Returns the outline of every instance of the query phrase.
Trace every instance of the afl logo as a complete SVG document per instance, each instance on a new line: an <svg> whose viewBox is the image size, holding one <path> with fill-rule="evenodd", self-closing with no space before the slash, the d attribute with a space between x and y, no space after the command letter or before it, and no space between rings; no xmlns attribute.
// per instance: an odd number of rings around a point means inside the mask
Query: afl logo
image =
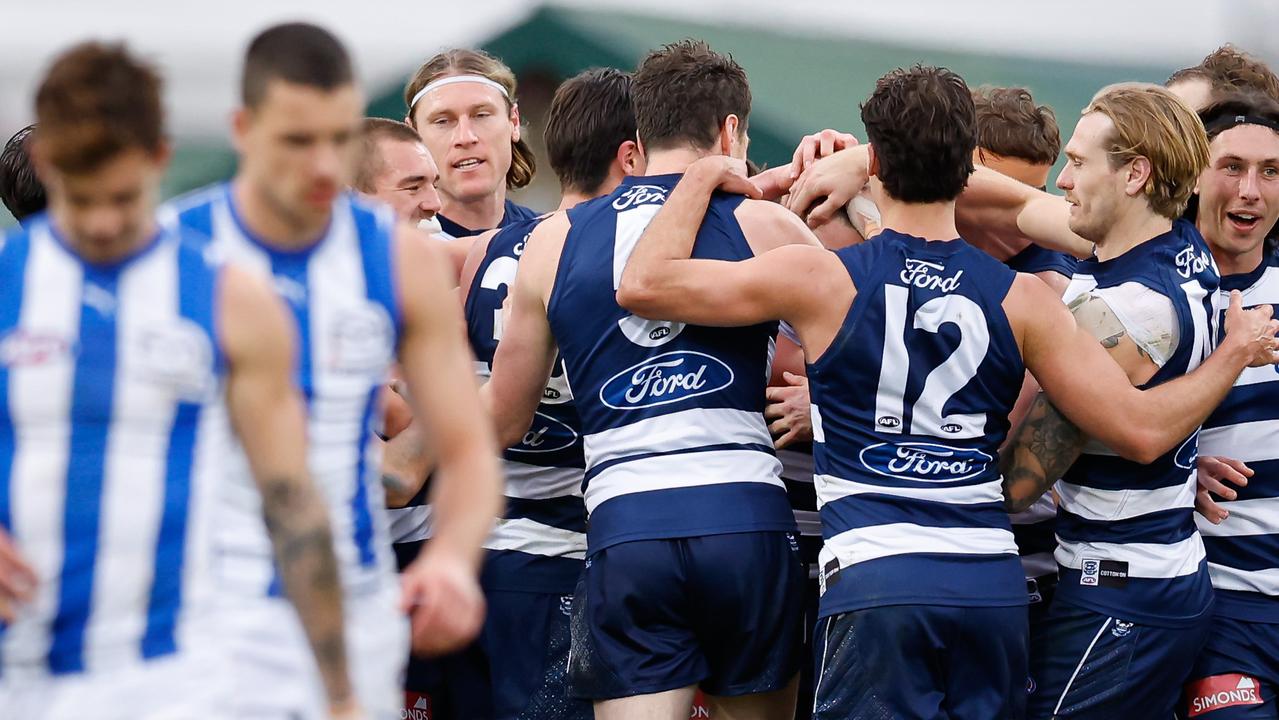
<svg viewBox="0 0 1279 720"><path fill-rule="evenodd" d="M579 433L564 422L541 412L536 412L532 425L520 443L510 448L508 452L524 454L547 453L560 451L573 447L579 440Z"/></svg>
<svg viewBox="0 0 1279 720"><path fill-rule="evenodd" d="M661 326L651 331L648 336L650 340L659 340L664 338L671 334L671 330L669 326Z"/></svg>
<svg viewBox="0 0 1279 720"><path fill-rule="evenodd" d="M673 351L649 358L613 376L601 388L599 396L605 406L619 410L632 410L669 404L712 393L728 388L734 382L734 373L728 365L711 355L692 351Z"/></svg>
<svg viewBox="0 0 1279 720"><path fill-rule="evenodd" d="M896 417L888 416L881 416L876 421L877 425L884 428L897 428L901 426L901 419Z"/></svg>
<svg viewBox="0 0 1279 720"><path fill-rule="evenodd" d="M549 387L544 388L543 397L544 400L557 400L561 398L561 393L557 389Z"/></svg>
<svg viewBox="0 0 1279 720"><path fill-rule="evenodd" d="M879 475L897 479L927 482L954 482L973 478L986 471L993 458L980 450L954 447L934 443L907 442L903 443L881 443L865 447L858 456L864 467Z"/></svg>
<svg viewBox="0 0 1279 720"><path fill-rule="evenodd" d="M952 423L948 423L940 427L945 432L953 434L962 431L962 426L958 424Z"/></svg>

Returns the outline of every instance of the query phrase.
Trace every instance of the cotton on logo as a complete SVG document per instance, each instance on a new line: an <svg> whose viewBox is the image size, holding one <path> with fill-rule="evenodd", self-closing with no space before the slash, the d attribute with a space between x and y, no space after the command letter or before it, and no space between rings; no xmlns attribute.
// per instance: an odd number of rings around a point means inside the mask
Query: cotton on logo
<svg viewBox="0 0 1279 720"><path fill-rule="evenodd" d="M431 702L429 696L410 691L406 691L405 696L405 705L400 714L401 720L432 720Z"/></svg>
<svg viewBox="0 0 1279 720"><path fill-rule="evenodd" d="M1190 683L1186 689L1188 716L1192 718L1223 708L1250 705L1259 705L1263 702L1258 691L1257 681L1253 677L1240 674L1224 674L1201 679Z"/></svg>

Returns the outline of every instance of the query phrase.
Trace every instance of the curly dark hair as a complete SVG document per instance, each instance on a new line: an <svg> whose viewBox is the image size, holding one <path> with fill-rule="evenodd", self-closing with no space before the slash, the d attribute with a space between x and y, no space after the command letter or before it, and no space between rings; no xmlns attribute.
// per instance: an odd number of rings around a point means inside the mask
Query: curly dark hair
<svg viewBox="0 0 1279 720"><path fill-rule="evenodd" d="M586 193L595 193L604 182L620 145L636 138L636 123L631 94L633 79L629 73L610 68L598 68L585 71L562 83L557 90L550 107L544 137L550 163L565 191L576 190Z"/></svg>
<svg viewBox="0 0 1279 720"><path fill-rule="evenodd" d="M31 161L27 142L36 127L33 123L20 130L11 137L0 153L0 199L16 219L20 221L29 216L44 210L47 205L46 191L36 175Z"/></svg>
<svg viewBox="0 0 1279 720"><path fill-rule="evenodd" d="M1007 158L1015 158L1039 165L1051 165L1056 162L1061 148L1060 130L1053 109L1045 105L1037 105L1027 88L982 86L973 91L979 148Z"/></svg>
<svg viewBox="0 0 1279 720"><path fill-rule="evenodd" d="M647 149L664 149L686 145L705 150L714 146L722 121L731 113L740 118L739 132L745 129L751 105L751 95L746 73L730 56L716 53L702 40L686 39L650 52L641 62L634 76L633 94L639 139Z"/></svg>
<svg viewBox="0 0 1279 720"><path fill-rule="evenodd" d="M1176 71L1164 84L1169 86L1180 81L1202 79L1210 83L1215 102L1225 95L1240 90L1255 90L1279 101L1279 78L1265 62L1228 42L1210 53L1197 65Z"/></svg>
<svg viewBox="0 0 1279 720"><path fill-rule="evenodd" d="M65 173L91 172L126 149L138 148L151 153L160 150L164 140L164 115L161 100L161 80L154 68L132 56L123 45L86 42L72 48L57 58L47 73L36 94L36 129L33 137L51 164Z"/></svg>
<svg viewBox="0 0 1279 720"><path fill-rule="evenodd" d="M962 192L974 168L972 155L977 143L975 108L971 91L961 76L945 68L916 65L908 69L897 68L879 79L871 96L861 107L861 115L869 141L878 160L878 176L890 197L907 203L927 203L953 200Z"/></svg>

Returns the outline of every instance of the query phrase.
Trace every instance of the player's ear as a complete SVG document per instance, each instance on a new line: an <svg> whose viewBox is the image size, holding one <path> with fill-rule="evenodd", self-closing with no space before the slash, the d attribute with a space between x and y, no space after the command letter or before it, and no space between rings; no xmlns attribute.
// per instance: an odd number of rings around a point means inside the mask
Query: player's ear
<svg viewBox="0 0 1279 720"><path fill-rule="evenodd" d="M1136 156L1130 162L1125 181L1125 191L1130 196L1136 196L1143 193L1149 195L1153 193L1154 187L1152 180L1153 167L1151 161L1143 156Z"/></svg>
<svg viewBox="0 0 1279 720"><path fill-rule="evenodd" d="M867 157L868 155L867 165L868 177L878 177L879 166L877 154L872 144L867 144Z"/></svg>
<svg viewBox="0 0 1279 720"><path fill-rule="evenodd" d="M719 135L719 146L720 154L732 156L735 148L740 139L739 132L741 130L739 117L730 113L725 117L720 126Z"/></svg>
<svg viewBox="0 0 1279 720"><path fill-rule="evenodd" d="M620 144L617 150L615 159L623 174L626 175L636 175L642 173L644 159L637 142L628 140Z"/></svg>
<svg viewBox="0 0 1279 720"><path fill-rule="evenodd" d="M232 141L235 148L239 153L244 154L245 150L244 144L251 122L251 110L245 107L240 107L232 112Z"/></svg>

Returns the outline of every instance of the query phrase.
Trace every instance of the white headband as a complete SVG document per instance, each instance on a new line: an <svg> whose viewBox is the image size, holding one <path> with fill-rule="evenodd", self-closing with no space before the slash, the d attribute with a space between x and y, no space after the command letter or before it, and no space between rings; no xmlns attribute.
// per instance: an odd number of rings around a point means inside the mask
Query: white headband
<svg viewBox="0 0 1279 720"><path fill-rule="evenodd" d="M443 86L460 83L478 83L495 89L505 98L509 101L510 97L505 87L489 78L478 75L457 75L441 78L430 82L414 95L408 107L410 114L417 102L430 92Z"/></svg>

